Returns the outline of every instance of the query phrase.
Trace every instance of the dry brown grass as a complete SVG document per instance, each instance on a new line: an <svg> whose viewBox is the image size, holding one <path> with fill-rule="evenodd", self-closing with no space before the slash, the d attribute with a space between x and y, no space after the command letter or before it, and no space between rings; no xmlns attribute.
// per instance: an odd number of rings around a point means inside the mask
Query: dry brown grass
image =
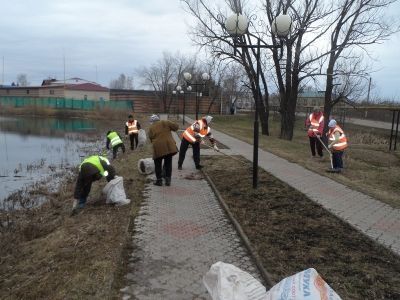
<svg viewBox="0 0 400 300"><path fill-rule="evenodd" d="M119 297L119 290L123 285L126 264L125 259L130 250L130 230L143 198L142 192L144 188L145 178L137 172L137 160L151 155L150 145L140 152L128 150L126 154L113 161L117 174L124 177L124 184L127 195L132 201L131 205L117 207L105 204L101 191L106 181L97 182L93 185L87 206L78 216L70 217L75 178L66 180L57 193L48 193L47 198L52 200L38 208L15 212L2 212L0 216L2 222L8 221L9 227L0 227L0 299L106 299Z"/></svg>
<svg viewBox="0 0 400 300"><path fill-rule="evenodd" d="M279 140L279 120L270 120L270 136L260 136L260 148L273 153L288 160L299 164L308 169L365 193L394 207L400 207L400 155L395 152L387 152L388 146L389 134L386 130L370 128L350 124L346 124L345 129L350 141L350 146L345 152L344 158L345 170L340 174L330 174L325 172L330 165L328 154L321 160L311 158L308 139L304 126L304 119L299 119L296 124L293 141ZM253 140L253 122L250 116L214 116L213 127L235 137L252 144Z"/></svg>

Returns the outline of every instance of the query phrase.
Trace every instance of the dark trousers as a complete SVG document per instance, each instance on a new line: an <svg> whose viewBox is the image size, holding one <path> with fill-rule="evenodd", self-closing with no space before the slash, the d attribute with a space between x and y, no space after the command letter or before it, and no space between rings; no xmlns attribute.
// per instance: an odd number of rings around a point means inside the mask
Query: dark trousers
<svg viewBox="0 0 400 300"><path fill-rule="evenodd" d="M137 148L138 144L138 134L131 134L129 135L130 141L130 146L131 150L135 150L133 149Z"/></svg>
<svg viewBox="0 0 400 300"><path fill-rule="evenodd" d="M200 143L198 142L192 144L188 142L185 138L182 138L180 146L179 155L178 166L182 166L189 145L192 145L193 153L193 157L196 167L200 165Z"/></svg>
<svg viewBox="0 0 400 300"><path fill-rule="evenodd" d="M332 152L332 159L333 169L342 169L343 167L343 162L342 157L344 153L344 151L336 151Z"/></svg>
<svg viewBox="0 0 400 300"><path fill-rule="evenodd" d="M165 156L164 156L154 159L155 169L156 177L158 180L162 179L163 168L164 170L166 179L167 178L171 178L172 172L172 154L170 154ZM164 167L163 164L163 159L164 161Z"/></svg>
<svg viewBox="0 0 400 300"><path fill-rule="evenodd" d="M85 176L83 172L79 172L78 177L75 188L74 194L74 198L78 200L79 200L79 207L82 208L84 207L87 200L87 198L90 192L92 183L97 180L94 176Z"/></svg>
<svg viewBox="0 0 400 300"><path fill-rule="evenodd" d="M125 147L123 143L122 143L120 144L119 144L114 147L113 148L113 158L115 159L117 155L118 149L121 148L123 153L125 153Z"/></svg>
<svg viewBox="0 0 400 300"><path fill-rule="evenodd" d="M317 155L316 154L315 148L316 148L319 156L322 157L323 155L323 147L321 143L318 139L317 137L309 137L310 147L312 155L313 156Z"/></svg>

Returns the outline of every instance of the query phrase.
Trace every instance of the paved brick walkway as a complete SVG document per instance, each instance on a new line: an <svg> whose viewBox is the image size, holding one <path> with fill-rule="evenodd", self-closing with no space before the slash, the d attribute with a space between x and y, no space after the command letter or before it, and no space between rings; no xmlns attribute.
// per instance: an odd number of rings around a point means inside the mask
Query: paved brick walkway
<svg viewBox="0 0 400 300"><path fill-rule="evenodd" d="M259 149L259 166L276 177L303 193L312 200L322 205L322 206L378 242L400 255L400 209L396 209L373 198L357 191L351 189L326 177L319 175L304 168L263 150ZM225 153L241 155L252 162L253 155L253 146L223 133L213 129L213 134L218 141L230 148Z"/></svg>
<svg viewBox="0 0 400 300"><path fill-rule="evenodd" d="M134 249L129 261L128 286L122 289L123 299L172 299L176 300L201 299L210 299L201 279L213 263L220 261L231 263L258 278L260 277L252 260L241 243L240 239L219 205L212 190L201 174L195 170L190 148L189 149L181 172L177 170L177 156L174 157L172 183L170 187L160 187L149 184L145 192L146 199L138 217L135 221L135 231L133 239L133 245Z"/></svg>

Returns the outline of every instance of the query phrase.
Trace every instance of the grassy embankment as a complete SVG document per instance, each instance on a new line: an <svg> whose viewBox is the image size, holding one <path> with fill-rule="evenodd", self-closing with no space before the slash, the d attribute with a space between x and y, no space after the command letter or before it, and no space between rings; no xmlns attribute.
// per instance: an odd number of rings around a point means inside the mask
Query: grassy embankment
<svg viewBox="0 0 400 300"><path fill-rule="evenodd" d="M310 200L304 195L261 169L259 173L259 189L253 190L251 183L251 161L247 165L233 164L231 159L223 156L204 158L206 166L205 170L213 181L236 219L241 225L258 255L265 269L272 275L272 279L276 283L286 277L311 267L315 268L334 290L344 299L400 299L400 258L387 249L370 240L346 223L331 214L322 207Z"/></svg>
<svg viewBox="0 0 400 300"><path fill-rule="evenodd" d="M304 126L304 118L297 119L293 140L289 141L279 139L280 123L271 116L270 129L270 136L260 135L260 148L271 152L292 162L297 163L310 170L333 179L350 187L370 195L394 207L400 208L400 154L395 152L388 152L388 143L390 134L387 130L370 128L347 123L344 129L350 141L349 147L345 152L344 158L345 170L340 174L330 174L325 172L330 165L329 156L325 154L324 160L311 158L308 138ZM212 127L251 144L253 140L253 121L251 116L215 116Z"/></svg>
<svg viewBox="0 0 400 300"><path fill-rule="evenodd" d="M139 210L143 197L142 193L145 183L145 177L137 172L137 159L151 156L151 146L147 145L142 151L129 151L112 162L120 176L124 176L124 184L127 196L132 201L130 205L119 207L107 205L101 191L106 182L102 180L93 184L87 206L78 216L70 217L71 208L76 177L66 179L57 192L51 193L45 190L31 191L44 195L49 201L39 208L10 212L0 212L0 267L0 299L96 299L119 298L119 289L123 287L127 256L131 253L130 244L133 221ZM113 124L115 128L122 127L119 131L123 131L123 122L126 117L126 112L120 114L123 118ZM102 119L110 119L103 112ZM103 139L105 132L101 132L99 138Z"/></svg>

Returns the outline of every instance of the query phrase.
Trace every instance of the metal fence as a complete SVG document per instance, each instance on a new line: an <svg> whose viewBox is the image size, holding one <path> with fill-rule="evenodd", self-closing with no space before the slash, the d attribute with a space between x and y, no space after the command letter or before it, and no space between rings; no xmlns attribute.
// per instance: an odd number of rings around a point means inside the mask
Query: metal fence
<svg viewBox="0 0 400 300"><path fill-rule="evenodd" d="M131 100L107 101L101 100L98 101L94 100L86 100L59 98L44 98L22 97L0 97L0 106L23 107L51 108L60 109L88 110L99 110L103 109L122 110L133 110L133 101Z"/></svg>

